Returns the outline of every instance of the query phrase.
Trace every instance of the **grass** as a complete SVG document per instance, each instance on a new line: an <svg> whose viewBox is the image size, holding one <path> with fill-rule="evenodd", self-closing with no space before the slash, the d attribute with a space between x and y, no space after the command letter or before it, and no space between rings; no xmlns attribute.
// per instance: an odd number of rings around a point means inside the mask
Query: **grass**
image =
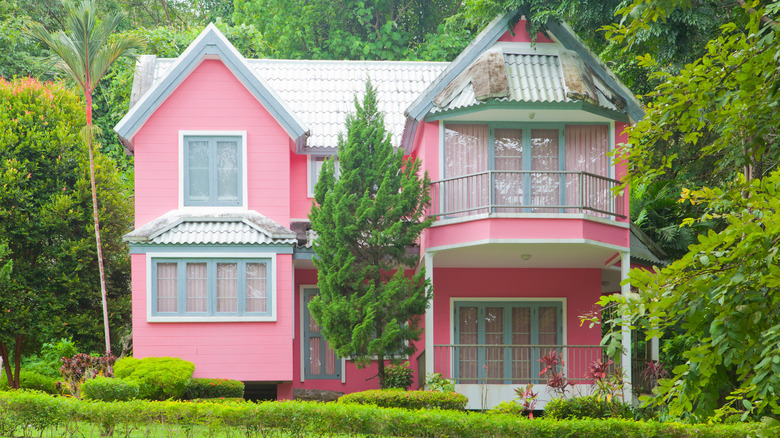
<svg viewBox="0 0 780 438"><path fill-rule="evenodd" d="M17 431L17 437L43 437L56 438L65 437L98 438L109 436L117 438L177 438L181 437L192 438L238 438L242 437L253 438L278 438L331 437L335 438L348 437L360 437L366 435L322 434L313 434L309 432L294 432L276 429L266 429L254 431L248 431L230 427L212 428L200 425L187 426L158 424L129 429L124 427L117 427L112 434L107 434L104 429L90 423L78 423L65 427L49 428L42 433L36 429L30 428L24 432Z"/></svg>

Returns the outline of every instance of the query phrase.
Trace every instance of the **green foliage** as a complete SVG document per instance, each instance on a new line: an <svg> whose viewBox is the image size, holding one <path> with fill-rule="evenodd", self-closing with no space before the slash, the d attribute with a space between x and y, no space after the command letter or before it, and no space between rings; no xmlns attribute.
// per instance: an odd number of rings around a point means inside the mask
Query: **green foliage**
<svg viewBox="0 0 780 438"><path fill-rule="evenodd" d="M209 399L232 398L243 398L245 385L242 381L223 379L199 378L193 378L188 384L184 396L185 399Z"/></svg>
<svg viewBox="0 0 780 438"><path fill-rule="evenodd" d="M413 370L408 366L409 362L404 363L390 366L386 368L385 384L384 389L390 389L394 388L406 390L413 384Z"/></svg>
<svg viewBox="0 0 780 438"><path fill-rule="evenodd" d="M631 419L635 416L630 405L615 398L606 399L594 396L584 396L582 397L575 397L567 399L563 398L557 398L550 401L545 405L544 414L546 418L561 420L580 419L588 418L597 419L614 418Z"/></svg>
<svg viewBox="0 0 780 438"><path fill-rule="evenodd" d="M116 362L114 369L115 377L139 383L140 387L140 397L144 399L155 400L180 399L183 397L194 372L194 363L177 358L167 357L149 357L144 359L124 358Z"/></svg>
<svg viewBox="0 0 780 438"><path fill-rule="evenodd" d="M455 390L454 381L450 379L445 378L441 373L433 373L426 376L425 386L425 390L440 392L454 392Z"/></svg>
<svg viewBox="0 0 780 438"><path fill-rule="evenodd" d="M780 317L767 309L775 309L780 298L774 291L780 284L777 256L777 243L780 238L780 197L780 172L774 172L762 180L746 180L742 175L728 187L685 192L685 199L705 207L707 214L703 219L720 218L729 225L719 233L711 232L699 237L699 242L684 257L656 273L636 270L631 272L630 281L639 294L626 298L614 297L601 300L618 302L627 316L618 322L635 325L645 330L649 338L677 325L695 341L687 345L681 354L686 362L673 368L669 379L661 379L653 404L667 406L671 415L707 417L724 404L747 415L780 412L776 394L780 393ZM618 336L607 340L617 344Z"/></svg>
<svg viewBox="0 0 780 438"><path fill-rule="evenodd" d="M99 400L108 402L132 400L139 397L139 384L133 381L99 376L86 381L81 386L81 393L83 398L87 400Z"/></svg>
<svg viewBox="0 0 780 438"><path fill-rule="evenodd" d="M352 404L295 402L231 403L148 402L144 401L116 402L84 401L20 392L0 392L0 436L16 436L23 430L27 433L40 435L56 426L60 436L73 436L75 431L87 435L91 424L103 430L115 430L123 435L137 429L140 436L149 436L151 431L162 428L168 435L177 431L188 436L213 436L217 433L240 436L272 436L280 432L293 436L331 436L338 434L353 436L439 437L454 436L463 438L554 437L602 438L613 437L658 438L745 438L762 428L760 424L704 425L688 425L676 423L638 422L617 419L551 420L547 419L521 420L514 416L439 410L386 409Z"/></svg>
<svg viewBox="0 0 780 438"><path fill-rule="evenodd" d="M350 356L359 367L366 367L376 358L380 388L385 384L384 359L399 354L410 356L416 348L412 341L420 337L419 317L425 310L433 294L423 268L416 274L407 276L405 269L414 269L418 256L409 256L405 249L416 242L422 230L432 224L425 210L430 201L428 176L419 177L420 161L404 159L403 150L394 150L384 123L384 115L379 112L375 89L368 82L362 104L355 98L356 113L347 116L346 137L340 137L338 151L340 178L336 180L333 160L327 160L315 188L315 201L310 214L313 229L318 234L313 246L316 256L314 263L318 270L318 284L320 292L309 304L310 311L332 348L342 357Z"/></svg>
<svg viewBox="0 0 780 438"><path fill-rule="evenodd" d="M493 408L487 411L490 414L504 414L516 416L520 417L528 414L525 403L515 400L510 400L508 401L503 401Z"/></svg>
<svg viewBox="0 0 780 438"><path fill-rule="evenodd" d="M452 392L448 393L429 391L406 391L395 389L388 390L370 390L347 394L338 398L338 403L372 405L387 408L425 409L464 410L468 399L461 394Z"/></svg>
<svg viewBox="0 0 780 438"><path fill-rule="evenodd" d="M35 372L39 374L57 378L61 376L60 369L62 364L61 359L64 357L69 357L75 355L77 351L75 343L69 338L62 338L55 342L47 342L42 345L39 353L26 357L22 364L22 369Z"/></svg>
<svg viewBox="0 0 780 438"><path fill-rule="evenodd" d="M40 374L30 370L22 369L20 373L20 388L22 389L39 391L51 394L60 394L60 392L57 388L58 378ZM0 377L0 391L11 389L8 383L7 377L4 372Z"/></svg>

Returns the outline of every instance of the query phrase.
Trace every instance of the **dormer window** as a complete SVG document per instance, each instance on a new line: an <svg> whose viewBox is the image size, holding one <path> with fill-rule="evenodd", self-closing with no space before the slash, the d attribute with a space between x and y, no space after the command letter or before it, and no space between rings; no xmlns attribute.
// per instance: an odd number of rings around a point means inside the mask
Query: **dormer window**
<svg viewBox="0 0 780 438"><path fill-rule="evenodd" d="M245 155L246 147L245 134L231 135L221 133L203 134L194 134L182 133L181 138L182 170L182 206L244 206L245 182Z"/></svg>

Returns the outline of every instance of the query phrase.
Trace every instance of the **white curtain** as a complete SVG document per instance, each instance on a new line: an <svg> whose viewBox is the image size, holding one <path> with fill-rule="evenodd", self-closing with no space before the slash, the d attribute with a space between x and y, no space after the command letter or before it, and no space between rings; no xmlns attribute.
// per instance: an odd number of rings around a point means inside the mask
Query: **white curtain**
<svg viewBox="0 0 780 438"><path fill-rule="evenodd" d="M522 129L495 129L494 133L495 151L494 157L496 174L495 179L495 201L496 205L522 206L524 202L524 177L522 173L511 173L515 171L523 171L523 154ZM522 212L520 208L497 208L497 212Z"/></svg>
<svg viewBox="0 0 780 438"><path fill-rule="evenodd" d="M267 265L263 263L246 263L246 312L267 312Z"/></svg>
<svg viewBox="0 0 780 438"><path fill-rule="evenodd" d="M607 154L609 150L608 125L566 125L566 171L583 171L606 177L609 177L609 158ZM609 211L612 202L608 187L605 183L599 186L591 179L584 176L581 180L577 175L568 175L566 185L566 191L567 205L578 205L581 199L584 205L602 210ZM577 209L569 209L568 212L577 212ZM580 183L587 186L582 187Z"/></svg>
<svg viewBox="0 0 780 438"><path fill-rule="evenodd" d="M559 171L559 129L532 129L531 134L531 154L532 158L531 169L542 173L533 173L531 177L532 205L539 207L547 207L560 205L560 187L561 179L560 174L543 172ZM535 208L533 212L558 212L547 208Z"/></svg>
<svg viewBox="0 0 780 438"><path fill-rule="evenodd" d="M207 312L208 292L207 263L186 263L186 312Z"/></svg>
<svg viewBox="0 0 780 438"><path fill-rule="evenodd" d="M480 173L479 175L449 181L439 188L440 196L445 196L444 208L445 212L470 210L467 214L473 214L487 211L486 207L489 201L489 189L490 181L487 172L489 164L489 130L487 125L467 124L447 124L445 131L445 178L450 178Z"/></svg>
<svg viewBox="0 0 780 438"><path fill-rule="evenodd" d="M177 263L157 263L157 289L156 312L177 312L178 308L178 290L177 267Z"/></svg>
<svg viewBox="0 0 780 438"><path fill-rule="evenodd" d="M234 313L238 311L238 265L235 263L217 263L217 312L221 312Z"/></svg>

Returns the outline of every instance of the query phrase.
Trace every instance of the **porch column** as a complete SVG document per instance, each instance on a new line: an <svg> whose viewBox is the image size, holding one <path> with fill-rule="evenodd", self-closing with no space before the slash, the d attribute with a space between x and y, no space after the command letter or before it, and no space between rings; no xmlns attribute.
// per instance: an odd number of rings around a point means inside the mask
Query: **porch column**
<svg viewBox="0 0 780 438"><path fill-rule="evenodd" d="M426 351L425 358L425 370L426 376L434 372L434 335L434 321L433 300L431 300L425 314L425 347ZM426 251L424 257L425 276L432 286L433 284L433 253Z"/></svg>
<svg viewBox="0 0 780 438"><path fill-rule="evenodd" d="M624 384L623 399L625 402L633 404L631 387L632 377L632 342L630 329L622 327L622 344L623 348L622 365L624 376ZM630 252L620 252L621 262L621 294L626 298L630 293L631 289L630 285L626 282L630 268Z"/></svg>

